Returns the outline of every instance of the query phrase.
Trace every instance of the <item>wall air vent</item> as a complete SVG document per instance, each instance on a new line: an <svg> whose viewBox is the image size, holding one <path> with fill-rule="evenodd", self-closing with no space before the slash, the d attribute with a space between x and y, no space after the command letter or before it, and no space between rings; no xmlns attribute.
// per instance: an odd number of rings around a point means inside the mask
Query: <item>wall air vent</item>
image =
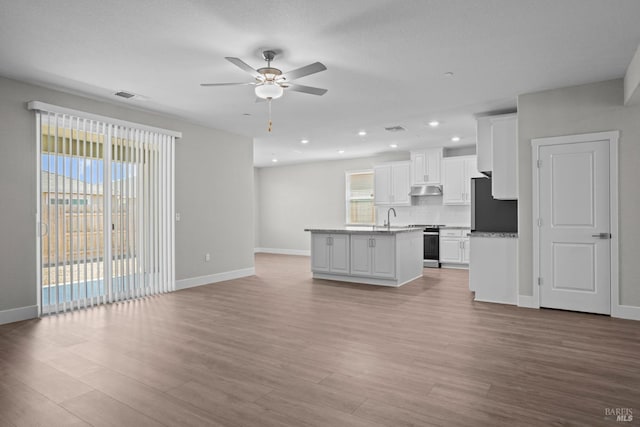
<svg viewBox="0 0 640 427"><path fill-rule="evenodd" d="M385 129L386 131L391 132L400 132L405 131L407 130L403 127L399 125L395 125L397 126L385 127Z"/></svg>
<svg viewBox="0 0 640 427"><path fill-rule="evenodd" d="M133 98L136 95L131 93L123 91L119 91L114 94L114 95L120 97L127 99Z"/></svg>

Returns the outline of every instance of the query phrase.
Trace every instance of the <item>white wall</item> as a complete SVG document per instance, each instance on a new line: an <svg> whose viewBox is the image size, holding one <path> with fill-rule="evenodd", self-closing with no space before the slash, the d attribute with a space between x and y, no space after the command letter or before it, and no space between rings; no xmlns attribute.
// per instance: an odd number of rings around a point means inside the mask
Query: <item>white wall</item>
<svg viewBox="0 0 640 427"><path fill-rule="evenodd" d="M257 189L259 202L258 207L260 215L258 223L259 243L256 247L261 248L300 251L309 251L310 246L309 233L303 231L307 227L321 227L344 226L346 216L345 171L371 169L376 164L393 160L409 160L409 152L400 152L376 157L308 163L288 166L269 167L257 169L258 180Z"/></svg>
<svg viewBox="0 0 640 427"><path fill-rule="evenodd" d="M615 130L621 130L619 151L620 245L620 302L625 305L640 306L640 192L638 188L640 181L640 105L623 107L624 94L623 79L608 81L523 95L518 98L519 182L519 291L521 295L532 295L533 286L532 251L532 164L531 138L535 138Z"/></svg>
<svg viewBox="0 0 640 427"><path fill-rule="evenodd" d="M176 224L176 279L184 279L249 268L253 268L253 146L252 139L188 123L175 118L128 109L122 106L93 100L7 79L0 78L0 223L0 311L36 305L36 241L35 228L36 194L36 138L34 113L26 109L26 101L38 100L57 105L139 123L181 131L184 137L176 145L176 210L181 213L181 221ZM212 260L205 264L203 255L211 252Z"/></svg>

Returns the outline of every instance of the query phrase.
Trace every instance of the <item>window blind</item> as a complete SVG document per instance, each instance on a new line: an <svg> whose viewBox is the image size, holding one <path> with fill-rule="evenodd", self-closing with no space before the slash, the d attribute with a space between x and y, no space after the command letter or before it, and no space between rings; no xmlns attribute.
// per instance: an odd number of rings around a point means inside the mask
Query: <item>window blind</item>
<svg viewBox="0 0 640 427"><path fill-rule="evenodd" d="M174 166L175 142L180 133L118 120L50 105L35 101L27 105L36 113L38 177L37 181L38 275L40 314L48 314L167 292L175 289L175 205Z"/></svg>

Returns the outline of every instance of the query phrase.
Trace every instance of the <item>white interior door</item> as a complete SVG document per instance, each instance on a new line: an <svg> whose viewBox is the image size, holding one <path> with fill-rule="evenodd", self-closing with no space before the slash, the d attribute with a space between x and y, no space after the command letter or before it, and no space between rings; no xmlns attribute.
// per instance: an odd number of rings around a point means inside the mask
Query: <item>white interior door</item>
<svg viewBox="0 0 640 427"><path fill-rule="evenodd" d="M539 236L540 306L546 307L605 314L611 314L611 276L610 163L609 140L592 141L541 146L539 152Z"/></svg>

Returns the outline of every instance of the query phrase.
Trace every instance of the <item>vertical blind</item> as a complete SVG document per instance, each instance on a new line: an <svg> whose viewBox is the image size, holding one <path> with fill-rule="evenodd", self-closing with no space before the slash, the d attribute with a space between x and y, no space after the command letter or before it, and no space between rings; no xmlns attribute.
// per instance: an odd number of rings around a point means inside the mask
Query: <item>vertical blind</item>
<svg viewBox="0 0 640 427"><path fill-rule="evenodd" d="M33 101L28 107L36 112L38 180L38 201L37 206L39 307L42 315L167 292L175 289L174 214L174 164L175 142L181 133L116 120Z"/></svg>

